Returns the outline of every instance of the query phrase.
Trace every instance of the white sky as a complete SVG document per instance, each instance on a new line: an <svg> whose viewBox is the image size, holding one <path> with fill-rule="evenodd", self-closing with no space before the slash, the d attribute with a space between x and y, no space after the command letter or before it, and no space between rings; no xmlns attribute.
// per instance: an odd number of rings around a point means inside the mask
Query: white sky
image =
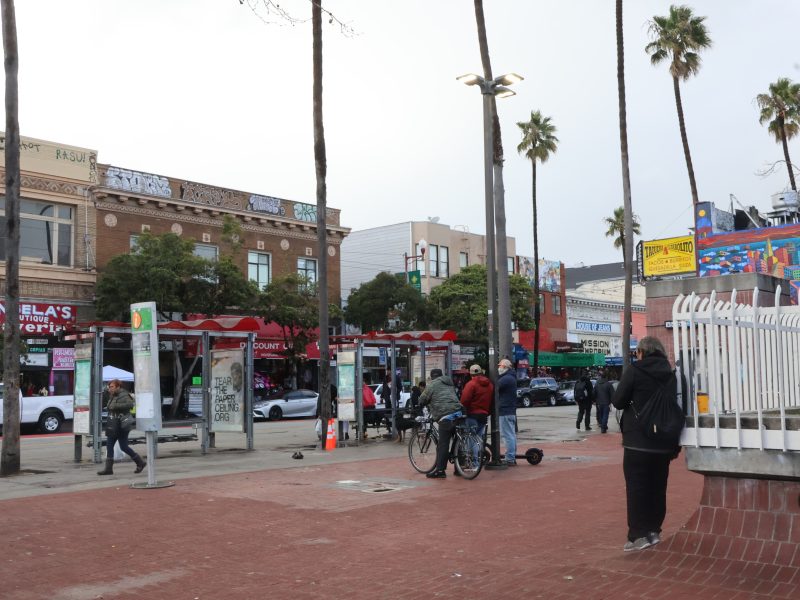
<svg viewBox="0 0 800 600"><path fill-rule="evenodd" d="M101 163L305 202L315 203L311 93L311 23L294 26L266 25L237 0L22 0L16 2L20 58L20 118L22 135L97 149ZM473 4L470 0L324 0L324 6L355 28L357 37L343 37L333 24L324 27L324 113L328 163L328 204L342 211L342 225L356 229L436 216L444 223L484 234L481 100L479 91L456 82L456 76L481 70ZM514 88L519 95L498 101L506 159L505 179L508 234L517 238L517 254L532 256L530 164L515 152L520 136L516 124L537 109L552 117L561 142L557 154L539 168L540 256L572 265L621 261L601 221L622 204L617 101L614 2L610 0L486 0L485 8L493 73L518 72L527 78ZM693 0L694 13L706 16L714 47L703 54L702 71L682 86L685 114L700 197L728 208L730 193L764 211L770 209L770 195L789 185L785 166L766 179L755 172L783 156L780 148L759 124L754 98L781 75L800 80L797 26L800 21L800 3L795 0ZM691 197L679 135L671 80L664 66L652 67L643 49L648 40L646 20L669 11L667 1L638 0L625 3L626 78L633 203L645 240L684 234L691 223ZM308 0L283 0L282 5L302 16L311 15ZM795 139L789 146L800 162L800 145Z"/></svg>

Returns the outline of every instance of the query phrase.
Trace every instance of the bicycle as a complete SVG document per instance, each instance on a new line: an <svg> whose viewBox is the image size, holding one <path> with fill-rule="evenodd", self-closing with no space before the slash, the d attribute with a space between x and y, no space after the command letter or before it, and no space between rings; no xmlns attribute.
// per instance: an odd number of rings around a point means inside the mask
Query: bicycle
<svg viewBox="0 0 800 600"><path fill-rule="evenodd" d="M458 474L469 480L474 479L482 470L485 460L483 449L485 444L484 438L478 435L474 426L467 424L466 417L461 417L456 420L456 425L451 444L448 461L453 463ZM418 425L414 427L409 439L408 450L409 459L413 468L420 473L426 474L432 472L436 465L436 456L439 439L438 428L432 419L425 417L416 417Z"/></svg>

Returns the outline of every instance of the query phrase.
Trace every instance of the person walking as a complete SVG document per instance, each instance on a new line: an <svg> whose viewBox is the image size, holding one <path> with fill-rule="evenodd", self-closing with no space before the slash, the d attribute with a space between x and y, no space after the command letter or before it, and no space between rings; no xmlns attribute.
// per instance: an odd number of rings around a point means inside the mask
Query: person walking
<svg viewBox="0 0 800 600"><path fill-rule="evenodd" d="M469 372L471 377L464 387L460 399L466 413L469 425L475 427L478 435L483 437L494 396L494 387L490 380L485 376L480 366L476 364L470 367Z"/></svg>
<svg viewBox="0 0 800 600"><path fill-rule="evenodd" d="M680 446L677 442L664 442L648 437L637 424L634 413L640 411L664 387L677 402L677 382L663 346L657 338L647 335L639 341L637 348L637 362L626 369L612 399L613 406L623 411L622 419L623 471L626 484L628 540L623 547L624 552L641 550L660 542L660 532L666 513L666 494L670 462L680 453Z"/></svg>
<svg viewBox="0 0 800 600"><path fill-rule="evenodd" d="M614 389L612 385L606 378L605 372L601 371L594 389L594 400L596 407L596 411L597 421L602 434L607 433L608 425L608 421L610 410L610 404L614 393Z"/></svg>
<svg viewBox="0 0 800 600"><path fill-rule="evenodd" d="M453 383L449 376L444 376L441 369L436 368L430 371L431 382L420 396L420 407L428 406L432 419L438 423L439 435L436 458L436 464L434 470L425 476L429 478L446 478L446 469L450 448L450 441L455 429L455 419L463 415L462 407L456 395Z"/></svg>
<svg viewBox="0 0 800 600"><path fill-rule="evenodd" d="M100 475L113 475L114 447L118 441L121 450L129 456L136 464L135 473L140 473L146 465L146 461L128 446L128 435L135 421L132 413L135 403L129 392L123 388L119 379L114 379L108 383L107 387L109 395L109 399L107 407L108 413L106 425L107 447L107 456L104 469L96 473Z"/></svg>
<svg viewBox="0 0 800 600"><path fill-rule="evenodd" d="M590 422L592 402L594 391L591 381L586 373L582 372L581 376L575 386L574 391L574 398L578 407L578 415L575 428L580 429L582 420L584 422L586 431L591 431Z"/></svg>
<svg viewBox="0 0 800 600"><path fill-rule="evenodd" d="M510 466L516 466L516 428L517 422L516 413L517 397L516 392L517 388L515 375L513 371L513 365L509 359L505 358L498 363L498 371L499 375L497 382L499 401L499 425L505 448L505 465Z"/></svg>

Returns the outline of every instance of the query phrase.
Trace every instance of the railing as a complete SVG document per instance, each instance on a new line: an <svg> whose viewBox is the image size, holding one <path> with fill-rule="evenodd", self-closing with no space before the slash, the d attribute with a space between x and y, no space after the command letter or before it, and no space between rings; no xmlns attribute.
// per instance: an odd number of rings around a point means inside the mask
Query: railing
<svg viewBox="0 0 800 600"><path fill-rule="evenodd" d="M753 291L752 306L737 303L735 288L729 301L717 301L715 292L703 299L694 294L678 297L673 306L673 329L676 364L687 381L689 419L681 441L686 446L771 450L800 450L800 310L800 306L780 306L781 288L777 287L774 307L758 307L759 289Z"/></svg>

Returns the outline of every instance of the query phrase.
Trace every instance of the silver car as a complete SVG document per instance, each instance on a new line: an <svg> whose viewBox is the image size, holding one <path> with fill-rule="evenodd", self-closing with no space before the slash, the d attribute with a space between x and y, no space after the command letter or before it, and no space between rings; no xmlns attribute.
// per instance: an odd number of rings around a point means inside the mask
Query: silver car
<svg viewBox="0 0 800 600"><path fill-rule="evenodd" d="M279 420L284 417L307 417L316 415L318 394L311 390L304 389L286 392L282 397L265 400L258 400L254 402L253 417L258 420Z"/></svg>

